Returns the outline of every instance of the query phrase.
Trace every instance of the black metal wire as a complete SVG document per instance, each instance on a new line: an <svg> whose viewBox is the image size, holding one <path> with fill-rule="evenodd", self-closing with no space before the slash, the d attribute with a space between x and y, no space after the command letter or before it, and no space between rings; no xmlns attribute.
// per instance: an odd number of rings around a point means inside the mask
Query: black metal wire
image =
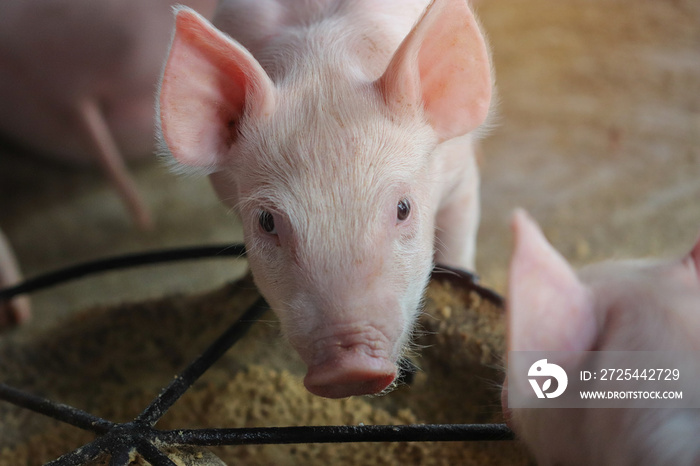
<svg viewBox="0 0 700 466"><path fill-rule="evenodd" d="M108 436L101 437L73 451L45 464L45 466L80 466L86 464L98 457L102 453L110 451L110 443L113 442L112 437L108 435Z"/></svg>
<svg viewBox="0 0 700 466"><path fill-rule="evenodd" d="M130 459L130 452L133 448L125 445L111 449L111 453L110 466L128 466Z"/></svg>
<svg viewBox="0 0 700 466"><path fill-rule="evenodd" d="M512 431L504 424L424 424L420 425L381 425L272 427L254 428L177 430L161 431L157 432L157 438L164 443L209 446L261 444L328 443L440 441L483 441L510 440L514 438Z"/></svg>
<svg viewBox="0 0 700 466"><path fill-rule="evenodd" d="M211 258L245 257L246 252L244 244L224 244L219 245L184 247L148 252L130 254L83 263L40 275L14 286L0 289L0 300L8 300L18 295L29 293L97 273L133 267L177 261ZM500 306L504 305L504 300L500 295L489 289L480 285L478 276L469 272L443 265L437 265L433 271L433 276L437 275L474 290L484 298Z"/></svg>
<svg viewBox="0 0 700 466"><path fill-rule="evenodd" d="M378 425L274 427L228 429L185 429L162 431L155 429L154 425L203 373L240 339L268 307L261 297L230 327L172 381L150 405L132 422L117 424L72 407L39 397L0 383L0 399L45 415L99 435L97 439L46 464L53 466L78 466L93 460L103 453L111 454L110 466L124 466L128 464L130 452L135 449L154 466L171 466L175 464L154 444L211 446L220 445L370 442L417 441L491 441L512 440L515 434L504 424L438 424L383 426ZM85 263L39 276L13 287L0 290L0 301L16 296L96 273L123 268L166 262L211 257L243 257L246 249L241 244L184 248L129 255ZM476 283L477 277L451 268L445 276L473 289L485 298L497 304L502 304L502 297Z"/></svg>
<svg viewBox="0 0 700 466"><path fill-rule="evenodd" d="M150 462L152 466L178 466L171 460L154 445L150 442L140 438L137 444L136 449L146 460Z"/></svg>
<svg viewBox="0 0 700 466"><path fill-rule="evenodd" d="M177 248L151 252L131 254L92 261L68 267L29 279L17 285L0 290L0 300L8 300L18 295L28 293L60 284L72 280L107 271L160 263L207 258L214 258L241 257L245 256L245 246L241 244L231 244L227 245L219 245Z"/></svg>
<svg viewBox="0 0 700 466"><path fill-rule="evenodd" d="M77 427L81 429L91 431L100 434L104 433L113 428L116 424L92 415L77 408L51 401L31 394L4 384L0 382L0 399L7 401L13 404L50 417L60 421Z"/></svg>
<svg viewBox="0 0 700 466"><path fill-rule="evenodd" d="M162 391L154 401L138 416L136 420L153 427L157 422L167 411L210 366L220 358L231 346L237 342L268 308L267 302L261 297L251 306L235 324L230 327Z"/></svg>
<svg viewBox="0 0 700 466"><path fill-rule="evenodd" d="M431 276L439 276L443 279L453 282L459 286L474 290L479 295L483 298L488 300L500 307L504 306L505 302L504 298L494 291L479 284L479 276L471 272L440 264L435 266Z"/></svg>

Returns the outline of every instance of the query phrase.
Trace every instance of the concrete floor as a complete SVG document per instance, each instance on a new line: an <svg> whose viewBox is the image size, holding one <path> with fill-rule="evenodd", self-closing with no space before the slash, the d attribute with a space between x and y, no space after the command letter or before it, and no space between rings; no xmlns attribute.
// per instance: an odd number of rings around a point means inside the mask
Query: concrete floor
<svg viewBox="0 0 700 466"><path fill-rule="evenodd" d="M515 206L525 206L542 224L553 244L576 264L612 257L679 254L688 249L700 230L700 5L696 0L666 2L615 0L553 2L549 0L483 0L479 5L480 16L491 42L500 98L497 125L484 143L482 166L483 215L476 266L485 284L504 290L510 248L509 215ZM122 253L174 246L241 241L241 230L235 218L217 201L206 179L176 177L153 159L131 169L155 216L156 228L146 233L133 227L115 194L97 172L60 166L7 147L0 155L0 224L13 244L27 276L90 259ZM34 295L35 320L16 336L44 327L69 312L93 304L137 300L162 294L211 288L240 274L245 264L225 259L175 266L151 267L138 271L113 273L63 286Z"/></svg>
<svg viewBox="0 0 700 466"><path fill-rule="evenodd" d="M512 206L524 206L541 222L552 243L576 264L615 257L679 254L687 252L700 231L700 3L692 1L640 2L619 0L558 2L539 0L533 1L483 2L482 17L493 48L501 100L499 126L486 142L483 170L483 216L477 264L486 281L502 289L510 246L507 225Z"/></svg>

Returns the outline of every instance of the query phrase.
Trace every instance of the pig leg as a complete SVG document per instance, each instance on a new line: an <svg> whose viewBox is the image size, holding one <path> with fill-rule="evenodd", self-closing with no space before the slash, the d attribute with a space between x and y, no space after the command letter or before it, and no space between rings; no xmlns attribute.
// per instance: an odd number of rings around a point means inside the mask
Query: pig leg
<svg viewBox="0 0 700 466"><path fill-rule="evenodd" d="M120 194L136 223L141 229L151 229L152 223L149 212L138 192L137 188L127 169L122 157L101 111L96 101L92 99L85 99L78 106L79 115L104 172Z"/></svg>
<svg viewBox="0 0 700 466"><path fill-rule="evenodd" d="M436 263L459 268L469 271L474 271L476 243L480 214L479 191L479 177L474 156L470 153L468 164L464 171L459 184L442 204L436 216L436 248L435 259Z"/></svg>
<svg viewBox="0 0 700 466"><path fill-rule="evenodd" d="M14 256L6 239L0 229L0 288L4 288L18 283L21 279L21 275ZM0 301L0 328L6 327L21 323L29 319L30 315L30 306L29 299L25 297L17 297L8 302Z"/></svg>

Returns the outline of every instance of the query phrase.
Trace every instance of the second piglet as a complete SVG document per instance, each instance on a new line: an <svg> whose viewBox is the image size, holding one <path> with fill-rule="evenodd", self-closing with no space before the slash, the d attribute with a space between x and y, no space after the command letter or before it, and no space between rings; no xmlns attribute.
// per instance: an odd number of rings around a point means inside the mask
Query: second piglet
<svg viewBox="0 0 700 466"><path fill-rule="evenodd" d="M432 265L437 231L436 261L471 269L478 218L478 177L472 146L472 132L481 126L488 113L492 89L489 57L485 42L466 0L404 1L389 0L243 1L222 1L213 25L188 8L177 11L176 28L159 95L159 124L164 151L180 167L209 175L221 200L233 207L242 220L250 265L257 285L279 317L286 336L308 366L304 386L317 395L334 398L382 392L397 377L397 361L408 343Z"/></svg>
<svg viewBox="0 0 700 466"><path fill-rule="evenodd" d="M559 253L554 250L531 219L521 212L514 217L515 249L510 267L508 306L509 332L508 341L509 351L554 351L569 354L562 366L571 377L583 368L586 351L606 352L633 351L653 352L654 360L645 352L650 371L656 368L676 369L689 389L682 392L681 406L699 406L700 363L695 355L700 348L700 241L682 259L670 261L648 260L610 261L583 267L577 274ZM683 465L700 464L700 446L697 441L700 422L697 409L677 407L649 408L650 399L638 398L632 407L616 409L603 408L567 409L563 408L507 409L504 395L504 410L510 414L510 423L531 449L540 465ZM654 390L654 382L625 376L627 389ZM610 379L604 380L600 372L587 389L601 391L610 390ZM606 366L624 370L623 363Z"/></svg>

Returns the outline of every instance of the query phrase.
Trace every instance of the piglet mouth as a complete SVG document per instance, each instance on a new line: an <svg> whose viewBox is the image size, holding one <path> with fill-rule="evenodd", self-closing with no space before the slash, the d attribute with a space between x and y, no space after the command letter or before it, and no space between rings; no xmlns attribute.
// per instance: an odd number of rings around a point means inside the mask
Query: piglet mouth
<svg viewBox="0 0 700 466"><path fill-rule="evenodd" d="M373 327L362 330L337 334L316 341L307 363L308 371L304 381L305 387L313 394L328 398L342 398L359 395L377 394L387 388L396 378L397 368L394 360L391 356L393 346L383 333Z"/></svg>

